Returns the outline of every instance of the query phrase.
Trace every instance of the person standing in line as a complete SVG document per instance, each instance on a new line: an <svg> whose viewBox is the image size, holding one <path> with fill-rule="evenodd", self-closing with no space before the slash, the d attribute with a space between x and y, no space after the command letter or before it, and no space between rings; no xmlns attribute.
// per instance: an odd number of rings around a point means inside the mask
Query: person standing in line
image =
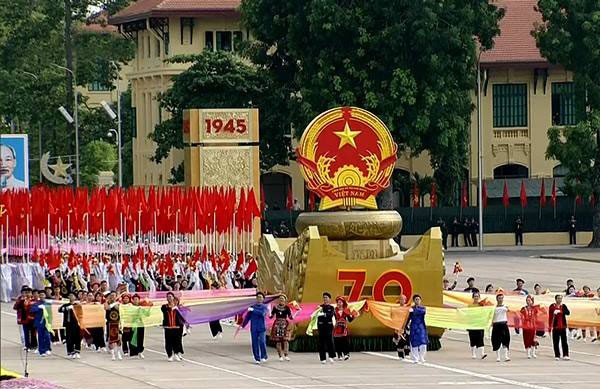
<svg viewBox="0 0 600 389"><path fill-rule="evenodd" d="M422 364L425 363L425 358L427 350L428 340L428 335L425 323L426 308L422 304L422 299L420 295L416 294L413 297L413 305L409 310L410 341L412 358L413 358L413 363L418 363Z"/></svg>
<svg viewBox="0 0 600 389"><path fill-rule="evenodd" d="M468 330L469 340L472 353L472 358L475 359L479 358L484 359L488 356L485 352L484 341L484 330L480 329L475 330ZM474 302L468 306L475 307L479 307L484 306L480 299L480 292L473 292L472 297ZM477 352L480 352L478 357Z"/></svg>
<svg viewBox="0 0 600 389"><path fill-rule="evenodd" d="M325 364L327 360L327 355L329 358L329 362L334 363L335 352L333 338L335 308L331 304L331 294L328 292L324 292L322 296L323 298L323 304L320 305L320 311L317 316L317 327L319 339L319 348L318 346L320 360L322 364Z"/></svg>
<svg viewBox="0 0 600 389"><path fill-rule="evenodd" d="M451 228L451 246L453 247L457 247L459 246L458 239L460 227L460 223L456 217L454 217Z"/></svg>
<svg viewBox="0 0 600 389"><path fill-rule="evenodd" d="M44 316L44 311L46 308L46 294L44 290L38 290L38 296L39 300L34 303L31 308L31 311L34 315L34 325L37 332L38 340L38 350L40 356L47 356L51 355L51 334Z"/></svg>
<svg viewBox="0 0 600 389"><path fill-rule="evenodd" d="M168 292L166 296L168 302L160 307L163 315L163 319L162 326L164 330L165 344L165 349L169 362L178 361L178 362L182 360L184 351L182 342L185 320L179 310L179 303L173 292Z"/></svg>
<svg viewBox="0 0 600 389"><path fill-rule="evenodd" d="M67 354L69 358L76 359L80 359L81 347L81 329L78 316L81 316L82 312L82 308L79 301L77 301L73 292L67 293L69 302L64 304L59 307L58 312L63 314L63 326L65 330L66 344Z"/></svg>
<svg viewBox="0 0 600 389"><path fill-rule="evenodd" d="M136 356L140 359L144 359L144 355L143 353L144 349L145 329L143 321L143 316L150 316L150 311L148 308L152 306L152 302L148 301L143 304L141 302L140 297L137 293L132 296L132 305L138 307L139 313L138 317L134 323L139 325L133 328L133 334L130 346L130 357L136 357Z"/></svg>
<svg viewBox="0 0 600 389"><path fill-rule="evenodd" d="M410 351L409 338L409 329L407 325L405 325L403 330L395 330L393 338L393 341L396 346L398 357L402 360L409 355ZM403 308L406 304L407 300L405 295L401 295L397 303Z"/></svg>
<svg viewBox="0 0 600 389"><path fill-rule="evenodd" d="M276 317L271 329L271 340L276 343L276 347L280 361L290 361L289 354L290 320L293 320L293 315L290 308L287 304L287 297L285 294L281 294L278 299L278 304L273 307L269 317L271 318Z"/></svg>
<svg viewBox="0 0 600 389"><path fill-rule="evenodd" d="M475 280L474 277L469 277L467 280L467 282L468 286L462 291L471 293L478 292L479 292L478 287L477 289L474 285Z"/></svg>
<svg viewBox="0 0 600 389"><path fill-rule="evenodd" d="M497 353L496 361L499 362L502 360L506 361L510 361L509 351L510 341L510 334L508 326L508 307L503 304L504 298L504 294L497 294L496 297L497 303L492 322L492 332L491 337L493 350Z"/></svg>
<svg viewBox="0 0 600 389"><path fill-rule="evenodd" d="M133 335L133 329L130 327L122 327L122 348L124 356L129 356L131 347L131 342ZM121 297L121 304L126 308L130 305L131 301L131 297L128 293L124 293Z"/></svg>
<svg viewBox="0 0 600 389"><path fill-rule="evenodd" d="M465 247L470 247L472 246L471 237L471 224L468 218L465 218L462 227L463 238Z"/></svg>
<svg viewBox="0 0 600 389"><path fill-rule="evenodd" d="M537 342L535 339L536 335L536 330L538 327L538 316L540 312L540 307L534 304L534 298L531 294L526 297L526 305L520 309L520 321L523 332L523 341L527 354L528 359L537 358L536 352Z"/></svg>
<svg viewBox="0 0 600 389"><path fill-rule="evenodd" d="M515 242L516 247L519 243L522 247L523 243L523 223L520 217L517 217L514 224Z"/></svg>
<svg viewBox="0 0 600 389"><path fill-rule="evenodd" d="M470 227L471 234L471 243L473 247L477 247L478 245L479 224L475 218L471 218L471 229Z"/></svg>
<svg viewBox="0 0 600 389"><path fill-rule="evenodd" d="M21 294L17 299L12 308L17 311L17 324L21 326L20 331L21 339L23 347L23 350L33 351L37 346L37 340L35 336L35 332L33 326L33 321L29 311L29 307L32 301L32 290L29 286L23 285L21 289Z"/></svg>
<svg viewBox="0 0 600 389"><path fill-rule="evenodd" d="M266 347L266 327L265 320L268 313L268 307L264 304L265 296L262 292L256 292L256 303L249 307L242 324L243 329L250 321L251 325L250 330L253 356L256 364L260 364L266 362L268 358Z"/></svg>
<svg viewBox="0 0 600 389"><path fill-rule="evenodd" d="M97 327L93 328L90 328L90 332L92 337L93 344L96 352L107 352L106 344L105 331L104 327ZM103 305L103 296L102 292L98 291L94 296L94 300L95 300L93 304L98 305Z"/></svg>
<svg viewBox="0 0 600 389"><path fill-rule="evenodd" d="M106 312L106 334L108 346L111 351L111 358L113 361L117 358L122 361L123 357L121 347L122 343L120 327L120 320L119 305L116 294L115 292L110 292L108 295L104 304L104 308Z"/></svg>
<svg viewBox="0 0 600 389"><path fill-rule="evenodd" d="M348 308L348 304L344 297L340 296L336 297L335 320L336 321L333 334L334 344L338 360L348 360L350 348L348 326L354 319L354 315Z"/></svg>
<svg viewBox="0 0 600 389"><path fill-rule="evenodd" d="M557 294L555 297L555 303L551 304L548 311L549 313L549 328L552 332L552 336L555 359L558 360L561 358L560 350L559 346L562 346L562 359L569 360L569 351L567 337L567 323L566 316L570 315L570 312L566 305L562 304L563 295Z"/></svg>
<svg viewBox="0 0 600 389"><path fill-rule="evenodd" d="M576 221L575 216L571 216L570 220L569 221L569 244L572 245L576 245Z"/></svg>

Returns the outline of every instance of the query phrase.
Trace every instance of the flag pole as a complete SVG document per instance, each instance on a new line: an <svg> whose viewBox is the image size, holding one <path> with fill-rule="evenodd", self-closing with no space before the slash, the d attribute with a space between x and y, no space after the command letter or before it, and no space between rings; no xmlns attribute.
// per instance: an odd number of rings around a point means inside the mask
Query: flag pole
<svg viewBox="0 0 600 389"><path fill-rule="evenodd" d="M481 92L481 64L480 62L481 50L478 57L477 68L477 117L478 151L478 186L477 190L478 198L478 214L479 224L478 228L479 240L479 251L484 251L483 232L483 199L482 192L483 158L482 133Z"/></svg>

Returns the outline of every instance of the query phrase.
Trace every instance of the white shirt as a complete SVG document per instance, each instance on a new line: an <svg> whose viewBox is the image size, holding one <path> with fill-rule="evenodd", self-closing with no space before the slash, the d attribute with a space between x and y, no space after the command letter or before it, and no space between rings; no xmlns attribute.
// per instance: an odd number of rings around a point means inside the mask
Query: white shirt
<svg viewBox="0 0 600 389"><path fill-rule="evenodd" d="M19 180L15 178L15 177L11 175L10 177L4 180L4 178L2 181L0 186L2 191L9 189L20 189L27 188L27 186L24 181Z"/></svg>
<svg viewBox="0 0 600 389"><path fill-rule="evenodd" d="M493 323L506 322L508 321L507 314L508 310L508 306L496 306L495 309L493 319Z"/></svg>

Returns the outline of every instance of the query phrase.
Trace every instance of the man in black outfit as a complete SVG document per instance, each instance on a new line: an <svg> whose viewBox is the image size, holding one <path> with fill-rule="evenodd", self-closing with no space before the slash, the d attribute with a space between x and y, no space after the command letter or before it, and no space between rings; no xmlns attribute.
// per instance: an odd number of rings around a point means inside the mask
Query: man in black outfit
<svg viewBox="0 0 600 389"><path fill-rule="evenodd" d="M515 221L514 231L515 235L515 245L523 245L523 223L520 217L518 217Z"/></svg>
<svg viewBox="0 0 600 389"><path fill-rule="evenodd" d="M465 218L463 224L463 231L464 246L466 247L470 247L472 246L471 237L471 224L468 218Z"/></svg>
<svg viewBox="0 0 600 389"><path fill-rule="evenodd" d="M576 245L576 220L574 216L571 216L571 217L569 221L569 244L572 245Z"/></svg>
<svg viewBox="0 0 600 389"><path fill-rule="evenodd" d="M458 239L460 227L460 223L456 217L454 217L451 227L451 232L450 230L451 236L451 246L454 247L458 247Z"/></svg>
<svg viewBox="0 0 600 389"><path fill-rule="evenodd" d="M478 221L474 218L472 218L471 221L471 243L473 247L477 247L478 245L478 239L477 239L479 232L479 225Z"/></svg>
<svg viewBox="0 0 600 389"><path fill-rule="evenodd" d="M444 249L447 249L447 242L448 234L448 230L445 223L442 218L439 218L437 221L437 226L440 228L442 236L442 242Z"/></svg>
<svg viewBox="0 0 600 389"><path fill-rule="evenodd" d="M329 360L332 364L334 362L335 352L333 340L333 327L334 329L333 320L335 310L334 306L330 304L331 294L327 292L323 292L323 303L320 307L322 311L318 314L317 325L319 340L319 354L321 363L325 364L327 359L327 355L329 356Z"/></svg>

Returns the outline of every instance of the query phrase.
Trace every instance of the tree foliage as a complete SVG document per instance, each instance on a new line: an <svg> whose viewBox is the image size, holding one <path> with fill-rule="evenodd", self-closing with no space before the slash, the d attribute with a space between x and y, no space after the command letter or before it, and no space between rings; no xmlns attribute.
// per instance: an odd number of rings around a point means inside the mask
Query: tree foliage
<svg viewBox="0 0 600 389"><path fill-rule="evenodd" d="M318 113L335 106L346 105L363 107L378 115L388 126L402 150L416 155L428 149L440 188L440 200L449 199L467 162L468 134L472 107L471 96L474 87L477 40L484 49L492 47L492 38L499 33L498 22L504 12L485 0L455 1L376 0L365 2L326 0L242 0L242 18L256 40L250 50L250 57L257 65L270 71L276 86L292 93L286 98L295 128L303 128Z"/></svg>
<svg viewBox="0 0 600 389"><path fill-rule="evenodd" d="M164 121L156 126L150 137L157 145L153 161L160 162L168 156L172 148L183 149L182 129L181 131L183 110L190 108L258 108L260 113L261 137L260 141L261 161L261 168L267 169L286 160L288 153L284 136L286 122L286 104L280 90L275 90L267 73L230 53L224 52L214 52L206 50L197 55L173 57L170 61L176 63L192 63L187 70L174 77L172 87L159 97L161 106L171 115L170 119ZM173 173L177 175L176 180L182 179L181 169L176 167Z"/></svg>
<svg viewBox="0 0 600 389"><path fill-rule="evenodd" d="M110 171L114 171L115 167L117 164L117 151L115 145L106 142L102 140L93 140L85 145L82 150L80 165L80 183L84 186L95 186L98 182L98 174L101 172Z"/></svg>
<svg viewBox="0 0 600 389"><path fill-rule="evenodd" d="M600 3L596 0L539 0L538 7L544 21L534 31L538 46L545 57L553 63L558 64L573 72L576 100L578 108L579 123L575 126L562 129L552 128L548 131L549 141L547 157L559 160L569 171L566 180L568 188L584 198L593 194L596 199L600 199ZM593 236L590 246L600 247L600 204L597 200L593 218Z"/></svg>

